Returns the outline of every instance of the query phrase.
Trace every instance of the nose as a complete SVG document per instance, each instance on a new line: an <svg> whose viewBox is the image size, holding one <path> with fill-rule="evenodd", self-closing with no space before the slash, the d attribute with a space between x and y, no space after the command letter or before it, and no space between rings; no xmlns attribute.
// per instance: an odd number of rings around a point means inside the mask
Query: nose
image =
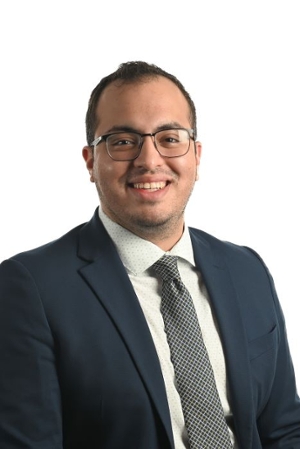
<svg viewBox="0 0 300 449"><path fill-rule="evenodd" d="M134 165L138 167L143 167L151 170L152 169L163 164L164 160L156 148L154 138L154 136L149 135L145 135L143 138L140 153L138 157L133 161Z"/></svg>

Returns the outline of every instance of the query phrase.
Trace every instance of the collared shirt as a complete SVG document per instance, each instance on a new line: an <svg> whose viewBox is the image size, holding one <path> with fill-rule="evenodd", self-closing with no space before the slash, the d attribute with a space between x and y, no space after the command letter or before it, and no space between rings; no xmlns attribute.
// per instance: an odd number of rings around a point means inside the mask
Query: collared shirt
<svg viewBox="0 0 300 449"><path fill-rule="evenodd" d="M169 347L164 329L164 324L160 309L161 298L160 294L161 288L161 280L156 277L150 268L165 252L155 244L141 238L109 219L99 207L99 216L110 236L114 242L120 257L131 281L146 319L158 356L164 380L170 413L174 439L176 449L188 449L188 443L180 399L176 386L174 369L171 360ZM167 253L178 257L178 268L183 282L192 296L199 321L203 337L214 373L217 387L227 422L231 422L232 416L227 396L225 359L216 323L212 314L208 293L203 282L201 275L195 266L193 251L190 235L186 227L182 237L172 249ZM229 427L232 440L234 443L234 435Z"/></svg>

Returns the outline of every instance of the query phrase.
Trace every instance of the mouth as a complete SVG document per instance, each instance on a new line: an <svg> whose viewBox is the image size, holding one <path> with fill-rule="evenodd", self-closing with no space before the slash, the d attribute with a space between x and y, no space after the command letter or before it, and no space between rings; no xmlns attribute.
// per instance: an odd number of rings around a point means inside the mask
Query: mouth
<svg viewBox="0 0 300 449"><path fill-rule="evenodd" d="M152 182L138 183L134 183L130 184L130 187L140 190L145 190L150 192L160 190L166 187L166 186L171 183L168 181L163 181L159 182Z"/></svg>

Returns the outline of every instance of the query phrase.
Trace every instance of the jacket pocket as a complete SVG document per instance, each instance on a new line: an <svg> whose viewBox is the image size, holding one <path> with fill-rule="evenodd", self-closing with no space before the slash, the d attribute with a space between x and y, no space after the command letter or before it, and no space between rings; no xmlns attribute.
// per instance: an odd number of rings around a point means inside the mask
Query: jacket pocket
<svg viewBox="0 0 300 449"><path fill-rule="evenodd" d="M277 341L278 341L278 337L277 326L275 326L269 333L259 337L249 342L249 354L250 360L252 360L259 357L271 349L275 346Z"/></svg>

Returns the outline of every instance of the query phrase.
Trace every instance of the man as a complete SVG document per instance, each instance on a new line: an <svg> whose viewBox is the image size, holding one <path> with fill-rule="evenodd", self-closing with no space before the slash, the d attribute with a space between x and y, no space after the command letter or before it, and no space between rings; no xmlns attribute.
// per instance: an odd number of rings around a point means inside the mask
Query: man
<svg viewBox="0 0 300 449"><path fill-rule="evenodd" d="M178 80L158 67L141 62L129 62L102 80L91 94L86 120L88 145L82 151L91 180L96 185L101 205L89 222L74 229L58 240L35 250L20 254L2 263L0 283L0 447L4 449L20 448L43 449L167 449L236 447L242 449L300 449L300 407L282 314L270 274L258 255L249 249L222 242L196 229L188 229L184 222L184 211L195 182L201 154L201 145L196 139L196 111L191 98ZM181 306L189 302L193 315L185 330L176 336L184 310L175 313L174 338L169 333L169 322L163 307L168 295ZM170 282L164 279L160 263L166 255L178 265L180 276ZM202 346L197 357L193 356L194 338ZM196 366L202 353L200 371ZM193 401L198 387L201 392Z"/></svg>

